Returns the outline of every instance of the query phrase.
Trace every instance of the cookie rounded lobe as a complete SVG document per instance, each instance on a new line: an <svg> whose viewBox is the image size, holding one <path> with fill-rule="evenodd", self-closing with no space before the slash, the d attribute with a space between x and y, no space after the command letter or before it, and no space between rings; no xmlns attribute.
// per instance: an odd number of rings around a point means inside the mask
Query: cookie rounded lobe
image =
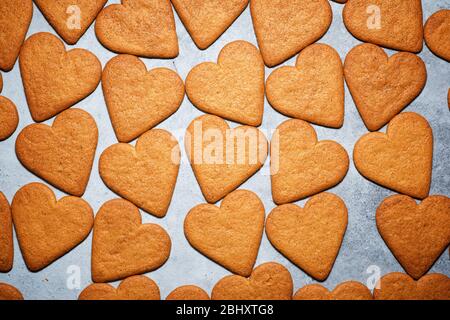
<svg viewBox="0 0 450 320"><path fill-rule="evenodd" d="M0 283L0 301L3 300L24 300L24 298L21 292L16 288L11 285L4 283Z"/></svg>
<svg viewBox="0 0 450 320"><path fill-rule="evenodd" d="M15 105L12 101L5 97L0 96L0 141L8 139L15 131L18 125L19 120L19 116Z"/></svg>
<svg viewBox="0 0 450 320"><path fill-rule="evenodd" d="M13 239L13 230L11 210L8 200L2 192L0 192L0 272L8 272L12 269L13 265L14 250Z"/></svg>
<svg viewBox="0 0 450 320"><path fill-rule="evenodd" d="M208 294L201 288L197 286L191 285L184 285L186 286L181 286L173 290L166 298L166 300L194 300L198 301L203 300L210 300L210 298Z"/></svg>
<svg viewBox="0 0 450 320"><path fill-rule="evenodd" d="M429 17L424 27L424 36L425 42L430 50L436 55L449 62L450 62L450 42L449 38L450 30L450 10L446 9L443 9L436 12Z"/></svg>

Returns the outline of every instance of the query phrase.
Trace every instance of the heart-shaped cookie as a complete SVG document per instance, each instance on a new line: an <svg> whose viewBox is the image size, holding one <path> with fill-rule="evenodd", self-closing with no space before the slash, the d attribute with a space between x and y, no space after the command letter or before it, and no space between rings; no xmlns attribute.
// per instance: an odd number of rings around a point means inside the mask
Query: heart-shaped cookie
<svg viewBox="0 0 450 320"><path fill-rule="evenodd" d="M380 280L374 290L374 298L377 300L450 300L450 278L443 274L433 273L435 274L428 274L416 281L406 274L395 272L384 275Z"/></svg>
<svg viewBox="0 0 450 320"><path fill-rule="evenodd" d="M345 5L343 11L343 18L345 26L353 36L362 41L376 44L385 47L401 51L407 51L416 53L421 51L423 46L423 36L422 7L421 0L349 0Z"/></svg>
<svg viewBox="0 0 450 320"><path fill-rule="evenodd" d="M176 288L166 297L166 300L194 300L198 301L203 300L210 300L210 298L208 294L201 288L193 285L187 285Z"/></svg>
<svg viewBox="0 0 450 320"><path fill-rule="evenodd" d="M57 201L52 190L45 185L38 183L30 183L19 189L15 195L11 205L13 221L21 250L27 267L32 271L37 271L44 268L71 250L83 241L91 231L94 219L93 212L91 208L87 202L80 198L69 196L64 197Z"/></svg>
<svg viewBox="0 0 450 320"><path fill-rule="evenodd" d="M36 0L34 1L47 20L66 43L73 45L79 40L93 22L107 1L108 0L59 0L55 1L41 0Z"/></svg>
<svg viewBox="0 0 450 320"><path fill-rule="evenodd" d="M223 278L217 282L212 291L211 300L292 300L293 284L292 278L288 270L283 266L277 263L270 262L262 264L253 270L249 278L236 275L230 275Z"/></svg>
<svg viewBox="0 0 450 320"><path fill-rule="evenodd" d="M102 77L102 84L104 96L114 130L119 141L122 142L129 142L155 126L177 111L183 101L184 95L184 85L182 80L175 71L165 68L156 68L148 72L144 63L136 57L129 55L119 55L110 60L106 65Z"/></svg>
<svg viewBox="0 0 450 320"><path fill-rule="evenodd" d="M259 50L251 44L245 41L235 41L225 46L220 53L217 64L211 63L203 63L193 68L188 75L186 79L186 91L191 102L201 110L236 122L253 126L259 126L262 122L264 107L264 64Z"/></svg>
<svg viewBox="0 0 450 320"><path fill-rule="evenodd" d="M172 8L169 0L121 0L121 4L112 4L103 9L96 19L95 30L98 40L107 48L112 51L119 53L125 53L150 58L175 58L179 52L175 23Z"/></svg>
<svg viewBox="0 0 450 320"><path fill-rule="evenodd" d="M395 195L387 198L381 203L377 210L376 215L377 227L382 237L397 259L409 275L416 279L418 279L426 273L443 252L450 245L450 199L445 196L432 196L425 198L419 206L413 199L404 195Z"/></svg>
<svg viewBox="0 0 450 320"><path fill-rule="evenodd" d="M288 116L308 121L316 124L334 128L338 128L343 125L344 117L344 80L342 63L338 53L331 47L325 44L313 44L302 50L297 59L295 67L285 66L274 71L268 78L266 83L267 97L270 104L278 111Z"/></svg>
<svg viewBox="0 0 450 320"><path fill-rule="evenodd" d="M101 178L110 189L124 198L130 201L147 212L159 217L164 217L168 210L172 197L178 175L180 158L180 151L178 143L170 133L164 130L158 129L153 129L142 135L138 140L135 147L124 143L119 143L111 146L104 151L99 160L99 169Z"/></svg>
<svg viewBox="0 0 450 320"><path fill-rule="evenodd" d="M200 252L226 268L232 272L244 276L249 276L251 273L256 260L264 228L265 212L264 206L258 196L251 191L243 190L237 190L226 196L222 202L220 208L210 204L202 204L191 209L187 215L184 222L184 231L187 239L192 246Z"/></svg>
<svg viewBox="0 0 450 320"><path fill-rule="evenodd" d="M433 53L449 62L450 62L450 36L449 38L450 30L450 10L443 9L436 12L428 18L424 28L424 38L426 43L428 47Z"/></svg>
<svg viewBox="0 0 450 320"><path fill-rule="evenodd" d="M158 285L152 280L144 276L139 275L127 278L121 282L117 289L108 284L102 283L98 283L92 284L85 288L80 294L78 299L81 300L160 300L160 291Z"/></svg>
<svg viewBox="0 0 450 320"><path fill-rule="evenodd" d="M416 113L410 112L398 114L390 123L387 128L386 134L376 132L367 134L360 138L355 145L354 150L353 157L355 165L360 174L372 181L382 186L418 199L422 199L428 196L430 188L432 169L433 147L433 135L432 130L426 119Z"/></svg>
<svg viewBox="0 0 450 320"><path fill-rule="evenodd" d="M288 204L277 207L269 214L266 223L266 233L273 246L295 264L315 279L322 281L326 279L330 273L341 246L346 229L348 220L347 208L344 202L336 195L329 193L321 193L308 200L303 209L295 204Z"/></svg>
<svg viewBox="0 0 450 320"><path fill-rule="evenodd" d="M333 141L318 141L316 133L313 127L305 121L293 119L282 123L273 134L271 145L271 169L272 193L273 199L276 204L283 204L293 202L321 192L336 185L344 179L348 170L349 164L349 159L346 151L341 145Z"/></svg>
<svg viewBox="0 0 450 320"><path fill-rule="evenodd" d="M80 109L70 109L65 111L56 117L52 127L42 124L32 124L24 128L17 137L16 144L16 153L18 158L23 165L32 172L46 181L65 192L76 196L80 196L84 194L90 175L97 145L98 137L98 130L95 121L90 114Z"/></svg>
<svg viewBox="0 0 450 320"><path fill-rule="evenodd" d="M131 203L122 199L117 199L106 202L100 209L95 218L92 245L92 278L94 282L107 282L119 280L134 275L142 274L157 269L166 262L170 254L171 248L171 241L169 236L163 228L155 224L143 224L139 210Z"/></svg>
<svg viewBox="0 0 450 320"><path fill-rule="evenodd" d="M206 49L220 37L243 11L250 0L230 0L226 1L220 0L171 0L171 1L181 20L197 46L201 49Z"/></svg>
<svg viewBox="0 0 450 320"><path fill-rule="evenodd" d="M2 192L0 192L0 272L8 272L12 269L13 263L14 251L13 240L12 219L10 206L8 201Z"/></svg>
<svg viewBox="0 0 450 320"><path fill-rule="evenodd" d="M16 61L25 38L32 19L33 11L33 5L32 0L2 0L0 3L0 24L2 27L0 34L0 69L4 71L10 71L13 67Z"/></svg>
<svg viewBox="0 0 450 320"><path fill-rule="evenodd" d="M288 1L282 0L251 0L250 5L251 13L255 32L259 47L266 65L272 67L281 63L290 58L307 46L316 41L324 35L328 29L332 21L332 12L330 4L327 0L292 0Z"/></svg>
<svg viewBox="0 0 450 320"><path fill-rule="evenodd" d="M230 129L227 123L222 119L216 116L208 115L204 115L193 120L187 130L185 138L185 146L188 157L202 192L206 200L210 203L215 203L237 188L259 170L264 163L267 157L268 144L264 134L254 127L242 126Z"/></svg>
<svg viewBox="0 0 450 320"><path fill-rule="evenodd" d="M348 281L340 284L332 291L330 291L326 288L318 284L314 284L305 286L297 291L294 296L292 300L372 300L373 298L371 291L364 285L362 283L354 281Z"/></svg>
<svg viewBox="0 0 450 320"><path fill-rule="evenodd" d="M22 293L16 288L8 284L4 283L0 283L0 301L5 300L24 300Z"/></svg>
<svg viewBox="0 0 450 320"><path fill-rule="evenodd" d="M427 77L427 72L424 62L415 54L404 52L397 53L390 57L385 53L383 49L375 45L369 44L363 44L355 47L348 54L345 61L344 68L345 78L354 101L363 120L367 128L372 131L379 130L414 100L421 92L425 85Z"/></svg>
<svg viewBox="0 0 450 320"><path fill-rule="evenodd" d="M18 125L19 120L19 116L15 105L12 101L5 97L0 96L0 141L6 140L8 138L14 133Z"/></svg>
<svg viewBox="0 0 450 320"><path fill-rule="evenodd" d="M85 49L74 49L66 52L63 42L50 33L37 33L28 38L22 48L19 59L22 78L29 109L34 120L39 122L50 118L70 107L91 94L96 88L100 82L102 69L101 64L95 55Z"/></svg>

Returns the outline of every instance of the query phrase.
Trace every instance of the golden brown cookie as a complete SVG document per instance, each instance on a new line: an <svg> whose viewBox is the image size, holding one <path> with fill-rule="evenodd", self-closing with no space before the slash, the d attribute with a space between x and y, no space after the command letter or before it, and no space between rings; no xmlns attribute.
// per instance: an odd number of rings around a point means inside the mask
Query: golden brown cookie
<svg viewBox="0 0 450 320"><path fill-rule="evenodd" d="M117 137L120 142L129 142L155 126L177 111L183 100L185 91L183 81L176 72L166 68L155 68L148 72L145 65L139 58L129 55L119 55L110 60L106 65L102 77L102 82L103 92L113 127Z"/></svg>
<svg viewBox="0 0 450 320"><path fill-rule="evenodd" d="M184 224L184 230L186 238L193 247L203 254L226 268L232 272L244 276L249 276L253 269L257 256L264 228L265 212L264 206L258 196L251 191L243 190L237 190L227 195L222 202L220 208L210 204L202 204L197 206L190 210L185 219Z"/></svg>
<svg viewBox="0 0 450 320"><path fill-rule="evenodd" d="M437 274L437 273L425 275L417 281L415 281L409 276L402 273L395 272L387 274L382 277L374 290L374 298L377 300L450 300L450 278L443 274Z"/></svg>
<svg viewBox="0 0 450 320"><path fill-rule="evenodd" d="M133 203L147 212L159 217L164 217L168 210L172 197L178 175L180 158L180 151L178 143L172 135L167 131L159 129L152 129L141 136L137 141L135 147L128 144L120 143L113 145L104 150L99 159L99 169L100 175L106 185L113 191Z"/></svg>
<svg viewBox="0 0 450 320"><path fill-rule="evenodd" d="M293 286L292 278L288 270L283 266L277 263L270 262L262 264L255 268L249 278L236 275L230 275L223 278L217 282L212 291L211 300L292 300Z"/></svg>
<svg viewBox="0 0 450 320"><path fill-rule="evenodd" d="M352 35L362 41L376 44L384 47L401 51L407 51L416 53L421 51L423 46L423 33L422 10L421 0L349 0L345 5L343 11L343 18L345 26Z"/></svg>
<svg viewBox="0 0 450 320"><path fill-rule="evenodd" d="M251 44L245 41L234 41L223 48L220 53L217 64L209 62L203 63L193 68L189 73L186 79L186 91L189 98L192 103L201 110L207 113L211 113L229 120L253 126L259 126L262 122L264 107L264 63L258 49Z"/></svg>
<svg viewBox="0 0 450 320"><path fill-rule="evenodd" d="M204 300L210 300L209 296L204 290L199 287L192 285L187 285L176 288L166 297L166 300L197 300L195 301Z"/></svg>
<svg viewBox="0 0 450 320"><path fill-rule="evenodd" d="M16 288L8 284L4 283L0 283L0 301L3 300L24 300L23 296L20 291Z"/></svg>
<svg viewBox="0 0 450 320"><path fill-rule="evenodd" d="M171 0L171 1L181 20L197 46L201 49L206 49L220 37L244 10L250 0L229 0L225 1L221 0Z"/></svg>
<svg viewBox="0 0 450 320"><path fill-rule="evenodd" d="M3 78L1 72L0 75L0 94L3 88Z"/></svg>
<svg viewBox="0 0 450 320"><path fill-rule="evenodd" d="M271 145L271 169L272 193L273 199L276 204L283 204L293 202L321 192L330 188L336 185L343 180L348 170L349 164L349 159L346 151L339 143L332 141L317 141L317 136L313 127L305 121L293 119L282 123L273 134Z"/></svg>
<svg viewBox="0 0 450 320"><path fill-rule="evenodd" d="M305 286L298 290L294 295L293 300L372 300L373 298L371 291L364 285L362 283L354 281L348 281L340 284L331 292L324 287L318 284L313 284Z"/></svg>
<svg viewBox="0 0 450 320"><path fill-rule="evenodd" d="M416 279L422 277L431 267L434 263L450 244L450 201L449 197L436 195L427 197L418 206L413 198L403 195L395 195L387 198L381 203L377 210L376 215L377 227L382 237L397 259L409 275Z"/></svg>
<svg viewBox="0 0 450 320"><path fill-rule="evenodd" d="M56 117L51 127L44 124L32 124L24 128L17 137L16 144L16 153L18 158L23 165L32 172L63 191L75 196L81 196L84 194L90 175L97 145L98 137L98 130L95 121L89 113L80 109L70 109L63 112Z"/></svg>
<svg viewBox="0 0 450 320"><path fill-rule="evenodd" d="M14 253L13 238L12 222L11 209L9 203L7 199L1 191L0 194L0 272L8 272L12 269Z"/></svg>
<svg viewBox="0 0 450 320"><path fill-rule="evenodd" d="M287 66L282 67L274 71L268 78L266 83L267 97L269 102L274 109L288 116L308 121L316 124L334 128L338 128L343 125L344 117L344 84L343 67L339 54L331 47L325 44L313 44L303 49L297 58L295 67Z"/></svg>
<svg viewBox="0 0 450 320"><path fill-rule="evenodd" d="M0 24L2 27L0 34L0 69L4 71L10 71L13 67L16 61L25 38L32 19L33 11L33 5L32 0L2 0L0 3Z"/></svg>
<svg viewBox="0 0 450 320"><path fill-rule="evenodd" d="M435 54L440 57L450 62L450 10L443 9L436 12L428 18L424 28L424 36L425 42L430 50Z"/></svg>
<svg viewBox="0 0 450 320"><path fill-rule="evenodd" d="M52 1L44 0L35 0L36 4L47 20L66 43L71 44L71 45L76 43L86 31L93 22L107 1L108 0L56 0Z"/></svg>
<svg viewBox="0 0 450 320"><path fill-rule="evenodd" d="M108 284L100 283L94 283L85 288L80 294L78 298L80 300L160 300L160 293L158 285L152 280L144 276L132 276L127 278L121 282L117 289Z"/></svg>
<svg viewBox="0 0 450 320"><path fill-rule="evenodd" d="M344 71L347 84L360 114L367 128L371 131L375 131L380 129L414 100L421 92L425 85L427 78L427 72L424 62L415 54L404 52L397 53L389 57L382 48L372 44L361 44L352 49L348 54L345 60Z"/></svg>
<svg viewBox="0 0 450 320"><path fill-rule="evenodd" d="M171 241L169 236L163 228L155 224L142 224L141 215L137 207L130 202L122 199L116 199L105 202L98 212L95 218L92 245L92 258L91 262L92 270L92 278L94 282L107 282L119 280L134 275L142 274L157 269L166 262L169 257L171 249Z"/></svg>
<svg viewBox="0 0 450 320"><path fill-rule="evenodd" d="M50 118L70 107L91 94L96 88L100 81L102 69L101 64L95 55L85 49L73 49L66 52L63 42L50 33L37 33L28 38L22 48L19 59L22 78L29 109L34 120L40 122Z"/></svg>
<svg viewBox="0 0 450 320"><path fill-rule="evenodd" d="M295 264L315 279L322 281L326 279L330 273L342 243L344 235L346 231L348 219L348 215L346 206L342 199L335 195L330 193L322 193L314 196L306 202L305 207L302 208L294 204L286 204L275 208L269 215L266 222L266 233L269 240L275 248Z"/></svg>
<svg viewBox="0 0 450 320"><path fill-rule="evenodd" d="M207 202L214 203L218 201L237 188L259 170L264 163L267 157L268 144L266 139L262 132L253 127L245 126L241 126L231 129L224 120L216 116L208 115L204 115L193 120L186 131L185 142L185 146L188 157L202 192Z"/></svg>
<svg viewBox="0 0 450 320"><path fill-rule="evenodd" d="M111 4L102 10L96 19L95 30L98 40L107 48L112 51L119 53L125 53L150 58L173 58L177 56L179 52L175 23L172 8L169 0L121 0L121 4Z"/></svg>
<svg viewBox="0 0 450 320"><path fill-rule="evenodd" d="M44 268L71 250L83 241L88 235L92 228L94 218L92 209L87 202L80 198L69 196L64 197L57 201L52 190L45 185L40 183L30 183L19 189L15 195L11 205L13 221L20 247L27 267L32 271L37 271Z"/></svg>
<svg viewBox="0 0 450 320"><path fill-rule="evenodd" d="M355 145L353 157L356 168L366 178L382 186L418 199L422 199L428 196L430 188L432 169L433 147L433 132L426 119L416 113L410 112L404 112L393 118L387 127L386 134L378 132L369 133L360 138Z"/></svg>
<svg viewBox="0 0 450 320"><path fill-rule="evenodd" d="M0 141L6 140L8 138L14 133L18 125L19 120L19 116L15 105L12 101L5 97L0 96Z"/></svg>
<svg viewBox="0 0 450 320"><path fill-rule="evenodd" d="M332 12L330 4L327 0L292 0L288 1L282 0L250 0L251 15L256 36L265 64L269 67L275 66L290 58L307 46L316 41L324 35L328 29L332 21Z"/></svg>

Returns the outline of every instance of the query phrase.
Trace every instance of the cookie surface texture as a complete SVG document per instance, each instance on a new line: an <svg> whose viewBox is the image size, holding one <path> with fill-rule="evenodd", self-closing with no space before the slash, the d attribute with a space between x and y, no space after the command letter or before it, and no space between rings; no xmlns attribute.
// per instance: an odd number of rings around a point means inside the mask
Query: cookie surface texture
<svg viewBox="0 0 450 320"><path fill-rule="evenodd" d="M204 290L199 287L192 285L187 285L176 288L166 297L166 300L197 300L195 301L204 300L210 300L209 296Z"/></svg>
<svg viewBox="0 0 450 320"><path fill-rule="evenodd" d="M0 96L0 141L6 140L8 138L14 133L18 125L19 120L19 116L15 105L12 101L5 97Z"/></svg>
<svg viewBox="0 0 450 320"><path fill-rule="evenodd" d="M13 263L14 252L13 239L13 231L11 209L8 201L4 194L0 191L0 272L8 272L12 269Z"/></svg>
<svg viewBox="0 0 450 320"><path fill-rule="evenodd" d="M359 282L353 281L348 281L338 285L333 291L330 291L324 287L318 284L314 284L305 286L297 291L294 296L292 300L372 300L373 298L372 294L366 286Z"/></svg>
<svg viewBox="0 0 450 320"><path fill-rule="evenodd" d="M450 36L449 38L450 30L450 10L443 9L438 11L431 16L430 16L425 25L424 30L424 34L425 42L430 50L436 55L449 62L450 62Z"/></svg>
<svg viewBox="0 0 450 320"><path fill-rule="evenodd" d="M22 293L16 288L8 284L4 283L0 283L0 301L5 300L24 300Z"/></svg>

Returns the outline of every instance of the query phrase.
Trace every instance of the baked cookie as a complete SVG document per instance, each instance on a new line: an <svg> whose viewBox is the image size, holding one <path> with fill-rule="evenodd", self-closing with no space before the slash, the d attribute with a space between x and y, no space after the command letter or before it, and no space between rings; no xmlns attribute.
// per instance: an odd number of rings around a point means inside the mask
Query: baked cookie
<svg viewBox="0 0 450 320"><path fill-rule="evenodd" d="M8 138L14 133L18 125L19 120L19 116L15 105L12 101L5 97L0 96L0 141L6 140Z"/></svg>
<svg viewBox="0 0 450 320"><path fill-rule="evenodd" d="M16 288L8 284L4 283L0 283L0 301L3 300L24 300L23 296L20 291Z"/></svg>
<svg viewBox="0 0 450 320"><path fill-rule="evenodd" d="M217 282L212 291L211 300L292 300L293 286L292 278L288 270L283 266L277 263L269 262L260 265L254 269L249 278L236 275L230 275L223 278Z"/></svg>
<svg viewBox="0 0 450 320"><path fill-rule="evenodd" d="M413 199L404 195L395 195L387 198L381 203L376 212L376 221L378 230L380 234L397 259L409 275L415 279L422 277L431 267L434 263L450 244L450 201L449 197L436 195L425 198L418 206Z"/></svg>
<svg viewBox="0 0 450 320"><path fill-rule="evenodd" d="M73 45L79 40L93 22L107 1L108 0L58 0L54 1L42 0L35 0L36 4L47 20L66 43Z"/></svg>
<svg viewBox="0 0 450 320"><path fill-rule="evenodd" d="M87 202L80 198L69 196L64 197L57 201L52 190L45 185L40 183L30 183L19 189L15 195L11 205L13 221L15 229L23 257L28 268L32 271L39 271L67 253L83 241L88 235L92 228L94 218L92 209Z"/></svg>
<svg viewBox="0 0 450 320"><path fill-rule="evenodd" d="M78 298L80 300L160 300L160 291L158 285L152 280L144 276L139 275L127 278L121 282L117 289L110 285L109 284L99 283L92 284L85 288L80 294Z"/></svg>
<svg viewBox="0 0 450 320"><path fill-rule="evenodd" d="M316 41L324 35L328 29L332 21L332 12L330 4L327 0L292 0L288 1L282 0L250 0L250 7L254 28L259 47L266 65L272 67L277 65L292 57L307 46Z"/></svg>
<svg viewBox="0 0 450 320"><path fill-rule="evenodd" d="M345 78L353 99L366 126L371 131L375 131L380 129L414 100L421 92L425 85L427 78L427 73L425 65L421 58L414 54L405 52L396 53L389 58L382 48L372 44L361 44L352 49L348 54L345 60L344 68Z"/></svg>
<svg viewBox="0 0 450 320"><path fill-rule="evenodd" d="M25 38L32 19L33 11L33 5L32 0L2 0L0 3L0 25L2 26L2 30L0 33L0 69L4 71L10 71L13 67L16 61Z"/></svg>
<svg viewBox="0 0 450 320"><path fill-rule="evenodd" d="M343 11L343 20L346 27L353 36L362 41L379 45L384 47L401 51L407 51L416 53L421 51L423 46L423 26L422 7L421 0L349 0L345 5Z"/></svg>
<svg viewBox="0 0 450 320"><path fill-rule="evenodd" d="M371 291L364 285L362 283L354 281L348 281L340 284L332 291L330 291L324 287L318 284L313 284L305 286L298 290L294 295L293 300L372 300L373 298Z"/></svg>
<svg viewBox="0 0 450 320"><path fill-rule="evenodd" d="M176 288L166 297L166 300L194 300L198 301L203 300L210 300L209 296L204 290L199 287L192 285L187 285Z"/></svg>
<svg viewBox="0 0 450 320"><path fill-rule="evenodd" d="M102 70L101 64L95 55L85 49L73 49L66 52L63 42L50 33L36 33L27 39L22 48L19 59L22 78L29 109L34 120L38 122L46 120L75 104L91 94L99 84Z"/></svg>
<svg viewBox="0 0 450 320"><path fill-rule="evenodd" d="M303 49L297 58L295 67L287 66L282 67L274 71L268 78L266 83L267 99L274 109L288 116L328 127L338 128L342 126L344 121L344 84L343 67L339 54L331 47L325 44L314 44Z"/></svg>
<svg viewBox="0 0 450 320"><path fill-rule="evenodd" d="M266 222L266 233L269 240L273 246L291 261L315 279L322 281L328 277L340 249L347 226L348 219L348 215L346 206L342 199L335 195L330 193L322 193L314 196L306 202L305 207L302 208L294 204L286 204L275 208L269 215Z"/></svg>
<svg viewBox="0 0 450 320"><path fill-rule="evenodd" d="M378 132L369 133L360 138L355 145L353 155L355 165L360 174L372 181L382 186L418 199L423 199L428 196L430 188L432 169L433 147L433 132L426 119L416 113L410 112L404 112L393 118L387 127L386 134Z"/></svg>
<svg viewBox="0 0 450 320"><path fill-rule="evenodd" d="M169 0L121 0L121 4L112 4L103 9L96 19L95 30L98 40L107 48L112 51L119 53L125 53L150 58L175 58L179 52L175 23L172 8Z"/></svg>
<svg viewBox="0 0 450 320"><path fill-rule="evenodd" d="M222 202L220 208L210 204L202 204L197 206L190 210L185 219L184 224L184 230L186 238L193 247L203 254L226 268L232 272L244 276L249 276L253 269L257 256L262 237L264 227L265 213L264 205L255 193L245 190L237 190L227 195Z"/></svg>
<svg viewBox="0 0 450 320"><path fill-rule="evenodd" d="M3 80L1 72L0 75L0 94L3 88Z"/></svg>
<svg viewBox="0 0 450 320"><path fill-rule="evenodd" d="M119 142L129 142L154 127L177 111L183 100L185 92L183 81L176 72L166 68L155 68L148 72L145 65L139 58L129 55L118 55L109 61L106 65L102 75L102 84L104 96L113 127Z"/></svg>
<svg viewBox="0 0 450 320"><path fill-rule="evenodd" d="M276 204L283 204L293 202L321 192L330 188L336 185L343 180L347 173L349 165L349 159L346 151L341 145L333 141L317 141L317 136L313 127L305 121L295 119L291 119L284 122L277 128L273 135L271 145L271 169L272 195L273 199Z"/></svg>
<svg viewBox="0 0 450 320"><path fill-rule="evenodd" d="M436 12L428 18L424 28L424 36L425 42L430 50L436 55L449 62L450 62L450 10L443 9Z"/></svg>
<svg viewBox="0 0 450 320"><path fill-rule="evenodd" d="M142 220L138 208L128 201L121 199L115 199L106 202L99 210L95 218L92 245L92 258L91 262L92 270L92 278L94 282L107 282L119 280L133 275L137 275L149 272L158 268L166 262L169 257L171 249L171 241L169 236L163 228L155 224L142 224Z"/></svg>
<svg viewBox="0 0 450 320"><path fill-rule="evenodd" d="M122 197L130 201L145 211L158 217L164 217L168 210L174 190L179 170L180 156L180 151L178 143L172 135L167 131L159 129L152 129L141 136L137 141L135 147L124 143L119 143L111 146L104 150L99 159L99 169L100 175L105 184L113 191Z"/></svg>
<svg viewBox="0 0 450 320"><path fill-rule="evenodd" d="M13 238L12 222L11 209L8 201L4 194L0 191L0 272L8 272L12 269L14 253Z"/></svg>
<svg viewBox="0 0 450 320"><path fill-rule="evenodd" d="M51 127L44 124L32 124L24 128L17 137L15 149L17 157L24 166L33 173L65 192L75 196L82 196L84 193L89 180L98 140L98 130L95 121L89 113L80 109L70 109L63 112L56 117Z"/></svg>
<svg viewBox="0 0 450 320"><path fill-rule="evenodd" d="M208 62L196 66L189 73L186 79L186 92L191 102L198 108L204 112L214 114L223 118L244 124L254 126L259 126L262 121L264 109L264 88L265 72L264 63L258 49L251 44L245 41L234 41L223 48L220 53L217 64Z"/></svg>
<svg viewBox="0 0 450 320"><path fill-rule="evenodd" d="M229 0L225 1L221 0L171 0L171 1L181 20L198 48L202 49L206 49L220 37L242 13L250 0Z"/></svg>
<svg viewBox="0 0 450 320"><path fill-rule="evenodd" d="M218 201L237 188L257 172L263 165L267 157L268 144L266 139L262 132L253 127L245 126L241 126L231 129L224 120L216 116L208 115L204 115L193 120L187 129L185 139L185 146L188 157L202 192L207 202L214 203Z"/></svg>
<svg viewBox="0 0 450 320"><path fill-rule="evenodd" d="M395 272L387 274L382 277L374 290L374 298L377 300L450 300L450 278L443 274L434 273L425 275L417 281L415 281L409 276L402 273Z"/></svg>

